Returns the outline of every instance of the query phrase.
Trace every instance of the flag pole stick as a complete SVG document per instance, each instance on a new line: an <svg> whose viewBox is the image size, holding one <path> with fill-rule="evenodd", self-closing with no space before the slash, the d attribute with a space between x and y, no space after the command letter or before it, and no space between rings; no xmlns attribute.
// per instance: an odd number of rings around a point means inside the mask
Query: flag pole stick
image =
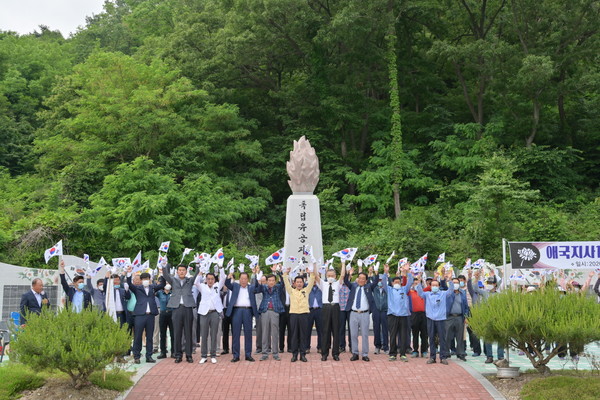
<svg viewBox="0 0 600 400"><path fill-rule="evenodd" d="M505 238L503 238L502 241L503 266L503 290L507 288L506 264L506 244L507 242ZM508 343L507 342L506 353L506 359L509 366L510 366L510 347Z"/></svg>

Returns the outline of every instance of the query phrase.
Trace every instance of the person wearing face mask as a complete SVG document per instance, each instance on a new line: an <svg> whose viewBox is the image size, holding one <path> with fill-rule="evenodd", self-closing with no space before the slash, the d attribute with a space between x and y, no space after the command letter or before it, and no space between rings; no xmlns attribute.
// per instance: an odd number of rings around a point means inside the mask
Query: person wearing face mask
<svg viewBox="0 0 600 400"><path fill-rule="evenodd" d="M113 292L116 315L121 327L122 326L127 323L128 315L128 311L127 304L131 297L131 292L122 287L121 282L121 278L118 274L111 275L110 271L107 271L104 280L103 285L106 289L108 286L108 279L113 279Z"/></svg>
<svg viewBox="0 0 600 400"><path fill-rule="evenodd" d="M100 311L106 311L105 300L104 283L104 279L98 279L96 283L97 288L94 288L92 280L90 275L86 275L86 287L87 291L91 294L93 300L93 304L95 308L96 308Z"/></svg>
<svg viewBox="0 0 600 400"><path fill-rule="evenodd" d="M498 282L493 269L492 268L483 288L473 286L471 282L469 282L470 288L472 288L472 295L474 299L474 304L487 301L490 296L497 294L497 288ZM486 356L486 364L493 363L493 352L492 343L484 342L484 352ZM497 351L498 361L504 360L504 349L502 346L498 345ZM475 273L475 279L479 281L481 270L477 270ZM473 294L478 295L476 300Z"/></svg>
<svg viewBox="0 0 600 400"><path fill-rule="evenodd" d="M26 314L31 313L40 314L43 309L47 309L51 306L49 300L43 289L43 281L39 278L32 279L31 289L22 295L20 303L20 325L26 325Z"/></svg>
<svg viewBox="0 0 600 400"><path fill-rule="evenodd" d="M339 325L340 319L340 289L343 284L344 265L342 267L340 277L336 279L336 273L332 265L325 273L326 279L322 280L315 264L314 268L316 277L315 280L315 285L319 287L320 291L322 307L322 336L321 361L326 361L331 347L332 353L332 357L334 361L339 361L340 335L340 329Z"/></svg>
<svg viewBox="0 0 600 400"><path fill-rule="evenodd" d="M198 275L195 282L195 286L199 292L200 302L198 306L198 313L200 321L201 349L201 359L199 363L203 364L207 361L208 351L208 339L210 333L210 349L211 363L216 365L217 332L220 321L220 316L223 310L223 306L220 297L220 289L224 286L226 275L223 268L220 268L219 282L216 282L216 276L212 273L207 273L206 276Z"/></svg>
<svg viewBox="0 0 600 400"><path fill-rule="evenodd" d="M274 360L280 361L279 350L279 317L285 310L282 300L283 284L281 280L277 284L277 278L276 274L281 265L276 265L271 267L272 274L266 275L266 284L256 283L253 292L262 294L262 299L258 307L258 311L260 315L260 322L262 326L262 355L259 361L264 361L268 359L268 350L270 341L272 348L272 356Z"/></svg>
<svg viewBox="0 0 600 400"><path fill-rule="evenodd" d="M296 362L299 354L301 362L307 362L306 355L306 335L308 334L309 314L309 294L314 284L315 278L315 274L310 274L307 287L302 276L295 276L293 283L293 288L290 280L289 275L291 268L288 268L283 277L285 288L290 297L289 326L289 333L291 336L291 345L292 357L291 362Z"/></svg>
<svg viewBox="0 0 600 400"><path fill-rule="evenodd" d="M454 289L454 285L452 281L449 282L449 288L444 292L440 291L440 284L437 280L433 280L431 284L431 292L424 292L420 284L416 287L418 295L425 300L425 306L427 321L427 328L430 347L429 358L426 364L431 364L436 363L436 359L437 347L435 341L436 333L439 339L440 353L440 362L445 365L449 365L447 359L449 355L446 343L445 331L446 333L445 325L447 317L447 304L449 296L453 294ZM446 280L450 279L452 275L451 271L446 271Z"/></svg>
<svg viewBox="0 0 600 400"><path fill-rule="evenodd" d="M454 289L448 298L447 303L446 339L446 343L451 343L456 339L456 351L457 357L463 361L466 361L466 354L464 340L465 319L468 315L469 311L464 282L456 278L452 279Z"/></svg>
<svg viewBox="0 0 600 400"><path fill-rule="evenodd" d="M159 314L155 299L155 292L163 289L165 285L164 283L157 285L151 283L151 278L150 274L145 272L140 275L141 285L135 285L132 281L132 267L130 266L127 272L127 282L130 290L136 298L136 304L133 313L135 317L133 354L134 358L134 363L139 364L141 355L143 335L144 331L146 335L146 363L153 363L156 361L152 358L153 348L153 335L155 326L155 316Z"/></svg>
<svg viewBox="0 0 600 400"><path fill-rule="evenodd" d="M387 292L388 308L387 315L390 337L391 339L389 357L389 361L395 361L399 352L400 358L403 362L409 362L406 356L408 327L410 323L410 304L408 292L414 279L413 275L408 273L410 266L407 264L402 267L401 272L401 276L397 276L392 279L392 285L387 284L389 271L389 265L384 265L384 282L383 289ZM402 278L408 275L406 286L402 286ZM400 340L395 339L400 335Z"/></svg>
<svg viewBox="0 0 600 400"><path fill-rule="evenodd" d="M73 286L70 286L67 282L65 276L65 264L61 257L59 264L59 270L61 285L67 297L67 308L70 304L71 310L77 313L92 306L92 301L91 294L85 290L84 276L75 276L73 279Z"/></svg>
<svg viewBox="0 0 600 400"><path fill-rule="evenodd" d="M374 340L375 349L374 354L379 354L382 349L387 354L389 354L389 344L388 321L388 294L384 287L384 280L387 287L387 276L376 274L372 277L372 281L377 283L377 287L373 291L373 296L375 304L375 308L372 313Z"/></svg>
<svg viewBox="0 0 600 400"><path fill-rule="evenodd" d="M167 328L169 332L170 342L171 357L175 359L174 340L174 334L172 316L172 309L168 307L168 305L171 295L171 285L164 280L164 277L159 277L159 283L165 284L163 289L156 292L156 295L159 300L159 331L160 353L157 357L157 359L163 359L167 357Z"/></svg>
<svg viewBox="0 0 600 400"><path fill-rule="evenodd" d="M428 356L427 349L427 319L425 313L425 301L417 294L416 286L421 284L422 276L420 272L414 280L409 293L411 300L411 321L413 358L416 358L420 356L424 358ZM429 285L424 291L428 288L430 292L431 287ZM420 340L420 354L419 351L419 338Z"/></svg>

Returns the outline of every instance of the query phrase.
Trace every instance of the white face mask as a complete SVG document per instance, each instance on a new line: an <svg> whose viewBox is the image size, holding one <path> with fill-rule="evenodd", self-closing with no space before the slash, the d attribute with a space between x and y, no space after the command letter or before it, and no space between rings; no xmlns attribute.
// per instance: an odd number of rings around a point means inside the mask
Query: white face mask
<svg viewBox="0 0 600 400"><path fill-rule="evenodd" d="M143 279L142 284L144 287L148 287L150 285L150 281L148 280L144 280Z"/></svg>
<svg viewBox="0 0 600 400"><path fill-rule="evenodd" d="M396 284L393 285L394 289L399 289L401 288L401 284L396 283Z"/></svg>
<svg viewBox="0 0 600 400"><path fill-rule="evenodd" d="M166 284L164 288L166 290L171 290L171 286L170 284Z"/></svg>
<svg viewBox="0 0 600 400"><path fill-rule="evenodd" d="M98 290L102 291L104 289L103 285L99 285L98 288Z"/></svg>
<svg viewBox="0 0 600 400"><path fill-rule="evenodd" d="M494 289L494 285L492 285L486 284L485 287L486 290L490 291Z"/></svg>
<svg viewBox="0 0 600 400"><path fill-rule="evenodd" d="M333 283L337 280L333 277L328 277L327 280L328 283Z"/></svg>

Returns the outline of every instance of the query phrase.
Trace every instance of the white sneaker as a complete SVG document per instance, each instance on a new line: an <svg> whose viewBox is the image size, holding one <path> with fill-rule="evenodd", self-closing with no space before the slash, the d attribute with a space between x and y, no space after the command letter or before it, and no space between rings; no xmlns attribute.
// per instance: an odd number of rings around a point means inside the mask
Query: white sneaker
<svg viewBox="0 0 600 400"><path fill-rule="evenodd" d="M216 364L217 363L217 359L213 357L211 359L211 363L214 364Z"/></svg>
<svg viewBox="0 0 600 400"><path fill-rule="evenodd" d="M201 358L201 361L200 359L199 364L204 364L207 360L207 358Z"/></svg>

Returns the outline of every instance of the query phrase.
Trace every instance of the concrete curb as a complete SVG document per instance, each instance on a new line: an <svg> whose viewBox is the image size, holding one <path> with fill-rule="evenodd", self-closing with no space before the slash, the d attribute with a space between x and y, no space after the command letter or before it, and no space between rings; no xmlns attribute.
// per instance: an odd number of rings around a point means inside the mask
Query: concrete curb
<svg viewBox="0 0 600 400"><path fill-rule="evenodd" d="M506 400L506 398L494 387L492 383L488 380L478 371L464 362L453 362L460 366L464 369L480 383L488 392L494 400Z"/></svg>

